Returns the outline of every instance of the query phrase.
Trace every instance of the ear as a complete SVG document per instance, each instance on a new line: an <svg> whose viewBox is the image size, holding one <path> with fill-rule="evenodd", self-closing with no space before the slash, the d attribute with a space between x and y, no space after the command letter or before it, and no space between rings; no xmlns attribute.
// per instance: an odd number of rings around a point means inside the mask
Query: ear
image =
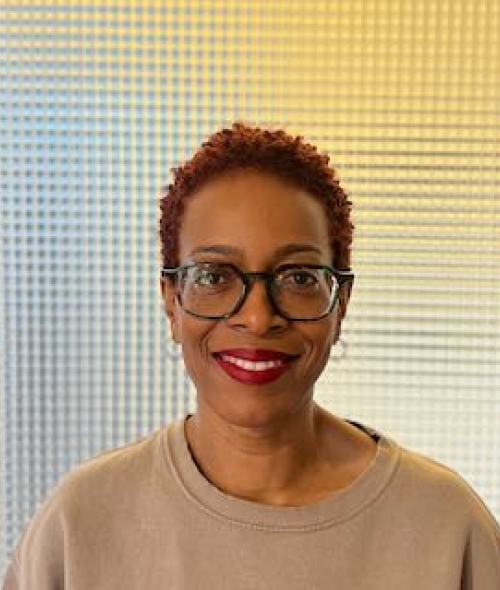
<svg viewBox="0 0 500 590"><path fill-rule="evenodd" d="M347 307L351 296L352 290L352 282L348 282L343 285L341 289L339 294L338 315L341 322L345 316L347 311Z"/></svg>
<svg viewBox="0 0 500 590"><path fill-rule="evenodd" d="M349 302L352 290L352 282L345 284L341 289L339 295L339 300L337 306L337 317L335 325L334 342L335 343L339 340L341 332L341 328L342 322L345 316L347 311L347 307Z"/></svg>
<svg viewBox="0 0 500 590"><path fill-rule="evenodd" d="M177 299L175 286L173 282L165 278L160 278L160 285L165 312L169 320L171 336L175 343L179 343L180 341L178 331L179 333L179 328L176 316L176 305Z"/></svg>

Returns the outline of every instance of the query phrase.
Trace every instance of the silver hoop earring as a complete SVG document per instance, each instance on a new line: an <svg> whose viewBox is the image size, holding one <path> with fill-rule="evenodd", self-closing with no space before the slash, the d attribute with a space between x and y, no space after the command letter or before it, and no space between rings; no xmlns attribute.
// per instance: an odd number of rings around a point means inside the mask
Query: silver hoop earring
<svg viewBox="0 0 500 590"><path fill-rule="evenodd" d="M330 359L337 361L341 360L341 359L346 357L347 353L347 347L348 349L347 343L342 339L340 337L332 347L330 351Z"/></svg>
<svg viewBox="0 0 500 590"><path fill-rule="evenodd" d="M180 345L175 342L171 337L167 342L166 347L167 348L166 352L167 358L174 361L178 361L182 359L182 353L180 347Z"/></svg>

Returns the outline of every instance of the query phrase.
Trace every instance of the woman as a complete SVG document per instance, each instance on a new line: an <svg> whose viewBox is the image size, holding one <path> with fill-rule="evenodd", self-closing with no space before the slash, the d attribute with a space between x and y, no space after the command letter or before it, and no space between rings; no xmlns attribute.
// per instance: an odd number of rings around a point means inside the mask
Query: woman
<svg viewBox="0 0 500 590"><path fill-rule="evenodd" d="M500 586L500 531L492 516L463 480L441 465L408 451L369 428L340 419L314 404L313 389L341 332L352 283L349 260L352 231L349 203L325 157L310 145L281 131L269 131L237 124L212 136L176 174L161 201L160 234L164 267L160 284L173 338L179 345L197 393L197 412L136 444L95 458L65 478L31 524L16 551L4 587L8 590L173 588L178 589L369 589L498 590Z"/></svg>

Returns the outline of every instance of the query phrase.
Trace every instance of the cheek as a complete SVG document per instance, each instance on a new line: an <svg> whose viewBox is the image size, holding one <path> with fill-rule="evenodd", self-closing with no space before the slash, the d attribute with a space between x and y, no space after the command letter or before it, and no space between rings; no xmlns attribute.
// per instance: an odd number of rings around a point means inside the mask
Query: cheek
<svg viewBox="0 0 500 590"><path fill-rule="evenodd" d="M310 349L310 354L315 363L324 365L327 361L330 355L331 348L335 343L338 323L336 317L335 317L320 325L314 326L314 329L309 332L307 339Z"/></svg>
<svg viewBox="0 0 500 590"><path fill-rule="evenodd" d="M216 324L215 322L200 320L188 316L180 310L176 315L174 319L175 331L176 336L181 347L186 367L190 376L194 378L194 375L202 369L202 364L204 360L210 360L210 356L208 344L208 340Z"/></svg>

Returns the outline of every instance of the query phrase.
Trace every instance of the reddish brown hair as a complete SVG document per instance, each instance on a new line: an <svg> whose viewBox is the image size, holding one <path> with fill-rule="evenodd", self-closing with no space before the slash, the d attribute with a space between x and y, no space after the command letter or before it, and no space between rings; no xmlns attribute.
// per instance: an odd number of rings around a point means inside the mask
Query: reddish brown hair
<svg viewBox="0 0 500 590"><path fill-rule="evenodd" d="M172 169L174 181L163 189L160 201L159 235L161 244L162 261L165 266L175 266L179 264L178 253L179 232L187 200L207 183L229 171L248 168L268 173L309 193L320 201L327 216L332 254L332 265L339 270L349 269L353 226L351 220L351 203L340 185L328 155L319 153L316 147L306 142L301 136L294 137L281 130L270 130L235 122L231 128L223 129L213 135L197 150L192 158L179 167Z"/></svg>

